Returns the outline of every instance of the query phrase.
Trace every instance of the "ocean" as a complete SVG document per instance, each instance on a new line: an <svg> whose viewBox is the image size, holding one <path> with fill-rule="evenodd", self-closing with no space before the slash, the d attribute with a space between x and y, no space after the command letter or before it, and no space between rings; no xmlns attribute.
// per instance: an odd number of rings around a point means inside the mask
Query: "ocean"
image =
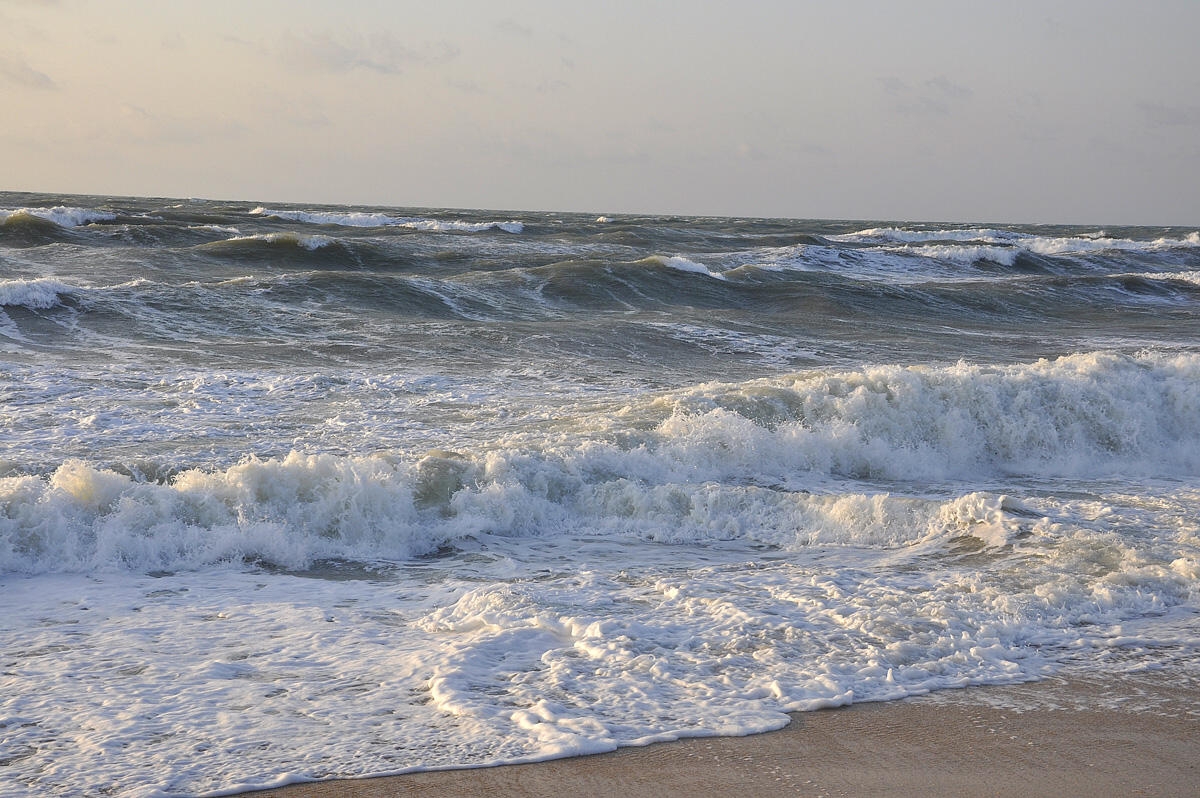
<svg viewBox="0 0 1200 798"><path fill-rule="evenodd" d="M0 193L0 795L208 795L298 781L541 760L691 736L748 734L782 727L792 712L976 686L1076 675L1116 679L1150 672L1194 684L1200 677L1200 240L1197 229L714 218L445 210L8 193Z"/></svg>

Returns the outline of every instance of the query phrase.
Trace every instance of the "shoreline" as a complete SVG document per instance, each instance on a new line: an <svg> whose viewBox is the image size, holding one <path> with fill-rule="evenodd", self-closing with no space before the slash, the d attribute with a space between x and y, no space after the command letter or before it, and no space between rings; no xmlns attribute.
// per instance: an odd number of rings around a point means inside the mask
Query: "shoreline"
<svg viewBox="0 0 1200 798"><path fill-rule="evenodd" d="M947 690L919 697L792 714L792 723L780 730L743 737L699 737L535 763L410 773L405 775L300 783L239 794L248 798L382 798L386 796L502 795L530 797L619 793L624 798L714 795L729 791L749 795L851 796L1010 796L1093 795L1179 796L1193 793L1200 780L1200 683L1193 678L1158 672L1097 679L1052 679L1032 683Z"/></svg>

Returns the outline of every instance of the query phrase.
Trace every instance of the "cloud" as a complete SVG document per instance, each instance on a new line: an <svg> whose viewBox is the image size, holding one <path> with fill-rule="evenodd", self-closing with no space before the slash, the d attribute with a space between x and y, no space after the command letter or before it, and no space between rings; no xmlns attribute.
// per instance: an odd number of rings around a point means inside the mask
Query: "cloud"
<svg viewBox="0 0 1200 798"><path fill-rule="evenodd" d="M940 75L929 80L925 81L924 85L933 92L950 101L956 101L969 99L975 93L970 88L954 83L945 77Z"/></svg>
<svg viewBox="0 0 1200 798"><path fill-rule="evenodd" d="M290 36L284 47L286 57L305 68L331 72L347 72L361 69L385 75L397 75L409 68L433 65L450 61L459 55L459 48L447 42L425 45L419 48L412 48L387 32L367 36L355 35L335 37L328 33L312 34L299 38Z"/></svg>
<svg viewBox="0 0 1200 798"><path fill-rule="evenodd" d="M1145 102L1137 104L1148 124L1154 127L1194 126L1200 124L1200 107L1196 106L1180 107Z"/></svg>
<svg viewBox="0 0 1200 798"><path fill-rule="evenodd" d="M497 21L493 26L495 30L501 33L522 38L528 38L532 37L534 33L533 29L516 21L510 17Z"/></svg>
<svg viewBox="0 0 1200 798"><path fill-rule="evenodd" d="M448 86L458 91L469 95L482 96L488 94L488 92L483 85L476 81L470 80L453 79L446 82Z"/></svg>
<svg viewBox="0 0 1200 798"><path fill-rule="evenodd" d="M552 94L564 91L569 91L571 88L571 84L561 79L545 79L538 84L535 91L540 94Z"/></svg>
<svg viewBox="0 0 1200 798"><path fill-rule="evenodd" d="M738 158L744 160L763 161L767 160L768 156L757 145L743 141L738 143L735 148L735 152Z"/></svg>
<svg viewBox="0 0 1200 798"><path fill-rule="evenodd" d="M904 81L893 77L880 78L880 84L885 94L892 98L890 106L893 110L903 115L916 116L927 115L948 115L958 107L972 98L975 92L968 87L955 83L944 76L940 75L923 81L919 86L911 86Z"/></svg>
<svg viewBox="0 0 1200 798"><path fill-rule="evenodd" d="M115 135L149 145L172 146L192 146L211 143L215 139L231 139L241 137L249 131L240 121L216 116L178 116L155 113L140 106L125 103L118 108L123 124L107 132L111 135Z"/></svg>
<svg viewBox="0 0 1200 798"><path fill-rule="evenodd" d="M33 68L22 60L10 57L0 56L0 76L9 82L27 88L39 90L55 90L59 87L48 75Z"/></svg>

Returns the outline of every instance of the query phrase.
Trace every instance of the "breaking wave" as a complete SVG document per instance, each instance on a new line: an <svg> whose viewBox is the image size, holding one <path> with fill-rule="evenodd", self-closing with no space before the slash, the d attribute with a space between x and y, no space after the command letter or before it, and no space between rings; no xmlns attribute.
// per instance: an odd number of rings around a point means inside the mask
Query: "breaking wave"
<svg viewBox="0 0 1200 798"><path fill-rule="evenodd" d="M430 232L481 232L494 229L514 234L523 232L524 224L516 221L472 221L449 219L435 219L416 217L396 217L382 213L346 212L317 212L271 209L260 206L250 211L251 215L270 217L309 224L360 227L398 227Z"/></svg>
<svg viewBox="0 0 1200 798"><path fill-rule="evenodd" d="M62 295L69 295L80 290L75 287L51 278L39 278L30 280L12 280L0 281L0 307L22 307L30 309L48 309L60 304Z"/></svg>
<svg viewBox="0 0 1200 798"><path fill-rule="evenodd" d="M1021 505L974 488L952 499L891 495L913 480L952 487L961 480L1091 478L1137 474L1166 479L1200 472L1200 356L1087 354L1017 366L880 367L850 372L815 372L743 383L703 385L618 406L587 407L553 431L529 431L463 451L394 452L371 455L292 454L276 459L249 458L224 471L186 470L156 482L81 461L67 461L50 473L0 479L0 569L17 571L166 570L259 559L298 567L319 558L410 558L477 535L528 536L610 534L671 543L741 539L786 549L815 543L898 546L970 536L999 546L1020 528Z"/></svg>
<svg viewBox="0 0 1200 798"><path fill-rule="evenodd" d="M7 223L14 220L20 221L24 218L35 217L65 228L81 226L102 221L114 221L117 217L113 213L96 209L60 206L49 208L24 208L13 210L0 209L0 223Z"/></svg>

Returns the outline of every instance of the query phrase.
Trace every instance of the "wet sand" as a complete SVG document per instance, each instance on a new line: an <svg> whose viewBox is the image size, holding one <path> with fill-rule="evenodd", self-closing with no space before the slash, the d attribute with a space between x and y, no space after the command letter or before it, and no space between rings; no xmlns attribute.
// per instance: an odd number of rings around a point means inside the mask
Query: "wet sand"
<svg viewBox="0 0 1200 798"><path fill-rule="evenodd" d="M623 798L730 796L1013 796L1200 796L1200 684L1161 674L1098 682L1054 680L1024 685L955 690L898 702L872 703L796 715L784 730L741 738L695 738L590 756L490 768L416 773L390 777L308 783L249 793L254 798L381 798L385 796L554 796L614 795Z"/></svg>

